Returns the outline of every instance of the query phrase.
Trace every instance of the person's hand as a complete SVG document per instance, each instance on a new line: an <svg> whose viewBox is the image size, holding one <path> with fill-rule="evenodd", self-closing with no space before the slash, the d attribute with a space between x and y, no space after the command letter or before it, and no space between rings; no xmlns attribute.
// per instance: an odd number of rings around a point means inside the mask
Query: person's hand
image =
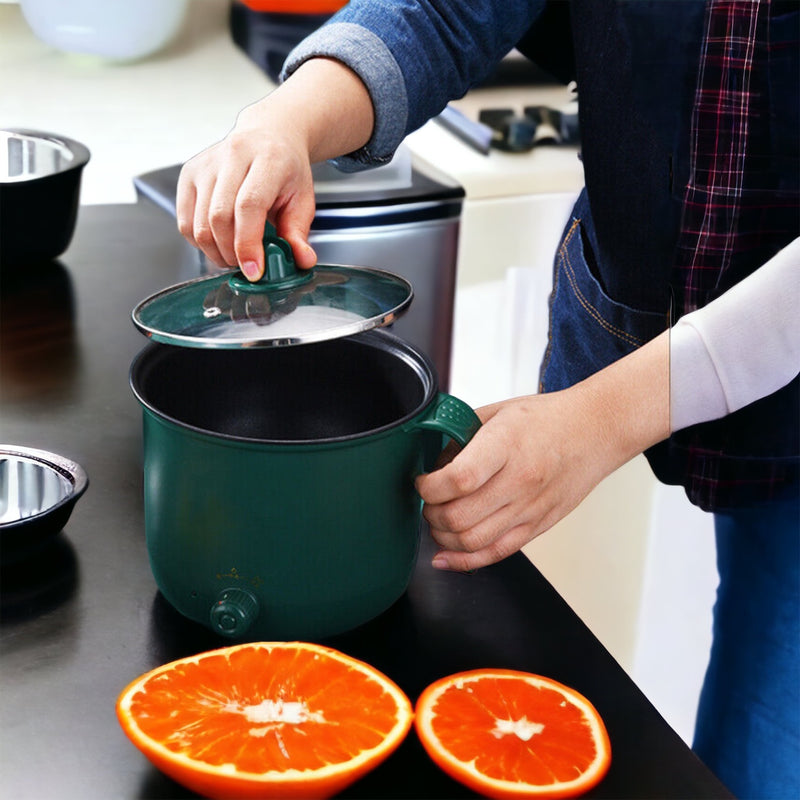
<svg viewBox="0 0 800 800"><path fill-rule="evenodd" d="M308 269L316 263L316 255L307 240L315 211L313 184L308 151L300 138L291 136L292 127L283 128L271 114L269 104L262 102L242 111L233 130L220 142L197 155L185 164L180 175L177 198L178 227L182 234L214 263L221 267L238 265L250 280L258 280L264 269L263 234L268 215L280 235L291 244L297 266Z"/></svg>
<svg viewBox="0 0 800 800"><path fill-rule="evenodd" d="M504 559L563 518L605 477L638 453L669 435L668 334L664 334L644 347L579 384L563 391L513 399L485 407L477 412L483 424L468 445L454 456L445 450L443 467L417 478L416 487L425 504L423 511L434 539L441 548L432 561L435 567L466 572Z"/></svg>
<svg viewBox="0 0 800 800"><path fill-rule="evenodd" d="M608 472L603 445L593 430L578 396L568 391L514 399L483 408L477 412L483 424L471 442L443 467L417 479L417 489L425 502L424 515L430 526L432 536L442 549L434 559L434 566L455 570L469 570L499 561L515 552L571 511Z"/></svg>
<svg viewBox="0 0 800 800"><path fill-rule="evenodd" d="M258 280L264 272L263 234L267 218L291 245L297 266L306 269L316 264L317 256L307 240L316 209L311 164L355 151L370 139L374 120L371 99L359 77L342 63L324 58L315 58L303 63L284 84L240 113L233 129L225 138L188 161L181 171L176 199L178 226L181 233L219 267L239 266L249 280Z"/></svg>

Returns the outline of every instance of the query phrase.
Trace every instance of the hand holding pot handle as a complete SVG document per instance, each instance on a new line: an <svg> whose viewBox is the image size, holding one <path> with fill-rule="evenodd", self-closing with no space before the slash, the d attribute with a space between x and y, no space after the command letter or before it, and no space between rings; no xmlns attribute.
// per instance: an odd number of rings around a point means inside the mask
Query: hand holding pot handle
<svg viewBox="0 0 800 800"><path fill-rule="evenodd" d="M626 461L669 435L668 331L634 352L567 389L513 398L478 409L483 424L469 445L435 471L417 478L416 487L425 504L423 513L430 526L432 536L442 549L432 560L435 567L463 571L484 567L511 555L570 513L597 484Z"/></svg>

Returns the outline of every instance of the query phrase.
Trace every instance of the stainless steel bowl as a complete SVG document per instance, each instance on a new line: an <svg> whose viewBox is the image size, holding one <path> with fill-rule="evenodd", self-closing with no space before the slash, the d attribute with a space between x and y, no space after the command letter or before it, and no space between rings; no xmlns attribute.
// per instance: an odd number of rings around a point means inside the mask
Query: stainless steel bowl
<svg viewBox="0 0 800 800"><path fill-rule="evenodd" d="M33 131L13 130L0 130L0 181L5 183L34 180L38 178L66 171L75 167L80 160L85 165L89 156L88 150L82 145L62 137Z"/></svg>
<svg viewBox="0 0 800 800"><path fill-rule="evenodd" d="M88 487L88 476L80 465L62 456L41 450L13 445L0 445L0 556L4 562L29 556L64 528L77 501Z"/></svg>
<svg viewBox="0 0 800 800"><path fill-rule="evenodd" d="M90 158L89 150L81 143L60 135L27 129L2 129L0 133L0 204L4 212L0 216L0 268L50 261L63 253L71 241L77 218L82 170Z"/></svg>

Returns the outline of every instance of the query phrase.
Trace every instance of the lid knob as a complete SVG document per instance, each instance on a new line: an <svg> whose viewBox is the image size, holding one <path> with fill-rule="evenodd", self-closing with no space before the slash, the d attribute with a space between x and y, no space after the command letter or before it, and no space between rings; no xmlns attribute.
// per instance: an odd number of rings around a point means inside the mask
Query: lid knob
<svg viewBox="0 0 800 800"><path fill-rule="evenodd" d="M260 282L273 283L293 277L296 271L295 263L291 247L287 241L277 235L276 228L267 220L265 224L265 229L263 238L265 261L265 270L264 275Z"/></svg>
<svg viewBox="0 0 800 800"><path fill-rule="evenodd" d="M298 272L290 244L284 239L278 236L275 227L267 219L263 240L265 263L265 269L262 278L253 282L249 281L242 273L238 272L231 276L228 284L237 292L256 293L269 290L288 289L311 280L313 270Z"/></svg>

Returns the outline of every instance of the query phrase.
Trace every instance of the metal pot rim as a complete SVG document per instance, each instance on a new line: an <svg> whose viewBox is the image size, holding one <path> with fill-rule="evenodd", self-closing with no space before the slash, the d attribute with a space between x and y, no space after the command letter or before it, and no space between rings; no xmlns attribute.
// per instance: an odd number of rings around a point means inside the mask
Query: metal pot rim
<svg viewBox="0 0 800 800"><path fill-rule="evenodd" d="M359 341L375 347L403 360L417 375L423 387L423 399L415 408L396 420L379 427L342 436L313 439L268 439L225 434L192 425L165 413L144 397L137 384L137 372L153 354L167 348L171 350L181 349L173 346L150 342L133 360L129 373L129 382L134 395L143 407L158 418L184 431L220 442L278 449L297 448L318 448L324 446L344 445L389 434L417 417L426 410L438 395L438 378L435 367L427 355L412 344L383 330L374 329L339 339L325 342L328 346L335 346L336 342ZM314 347L316 344L306 344L301 347ZM194 350L197 352L222 352L212 351Z"/></svg>

